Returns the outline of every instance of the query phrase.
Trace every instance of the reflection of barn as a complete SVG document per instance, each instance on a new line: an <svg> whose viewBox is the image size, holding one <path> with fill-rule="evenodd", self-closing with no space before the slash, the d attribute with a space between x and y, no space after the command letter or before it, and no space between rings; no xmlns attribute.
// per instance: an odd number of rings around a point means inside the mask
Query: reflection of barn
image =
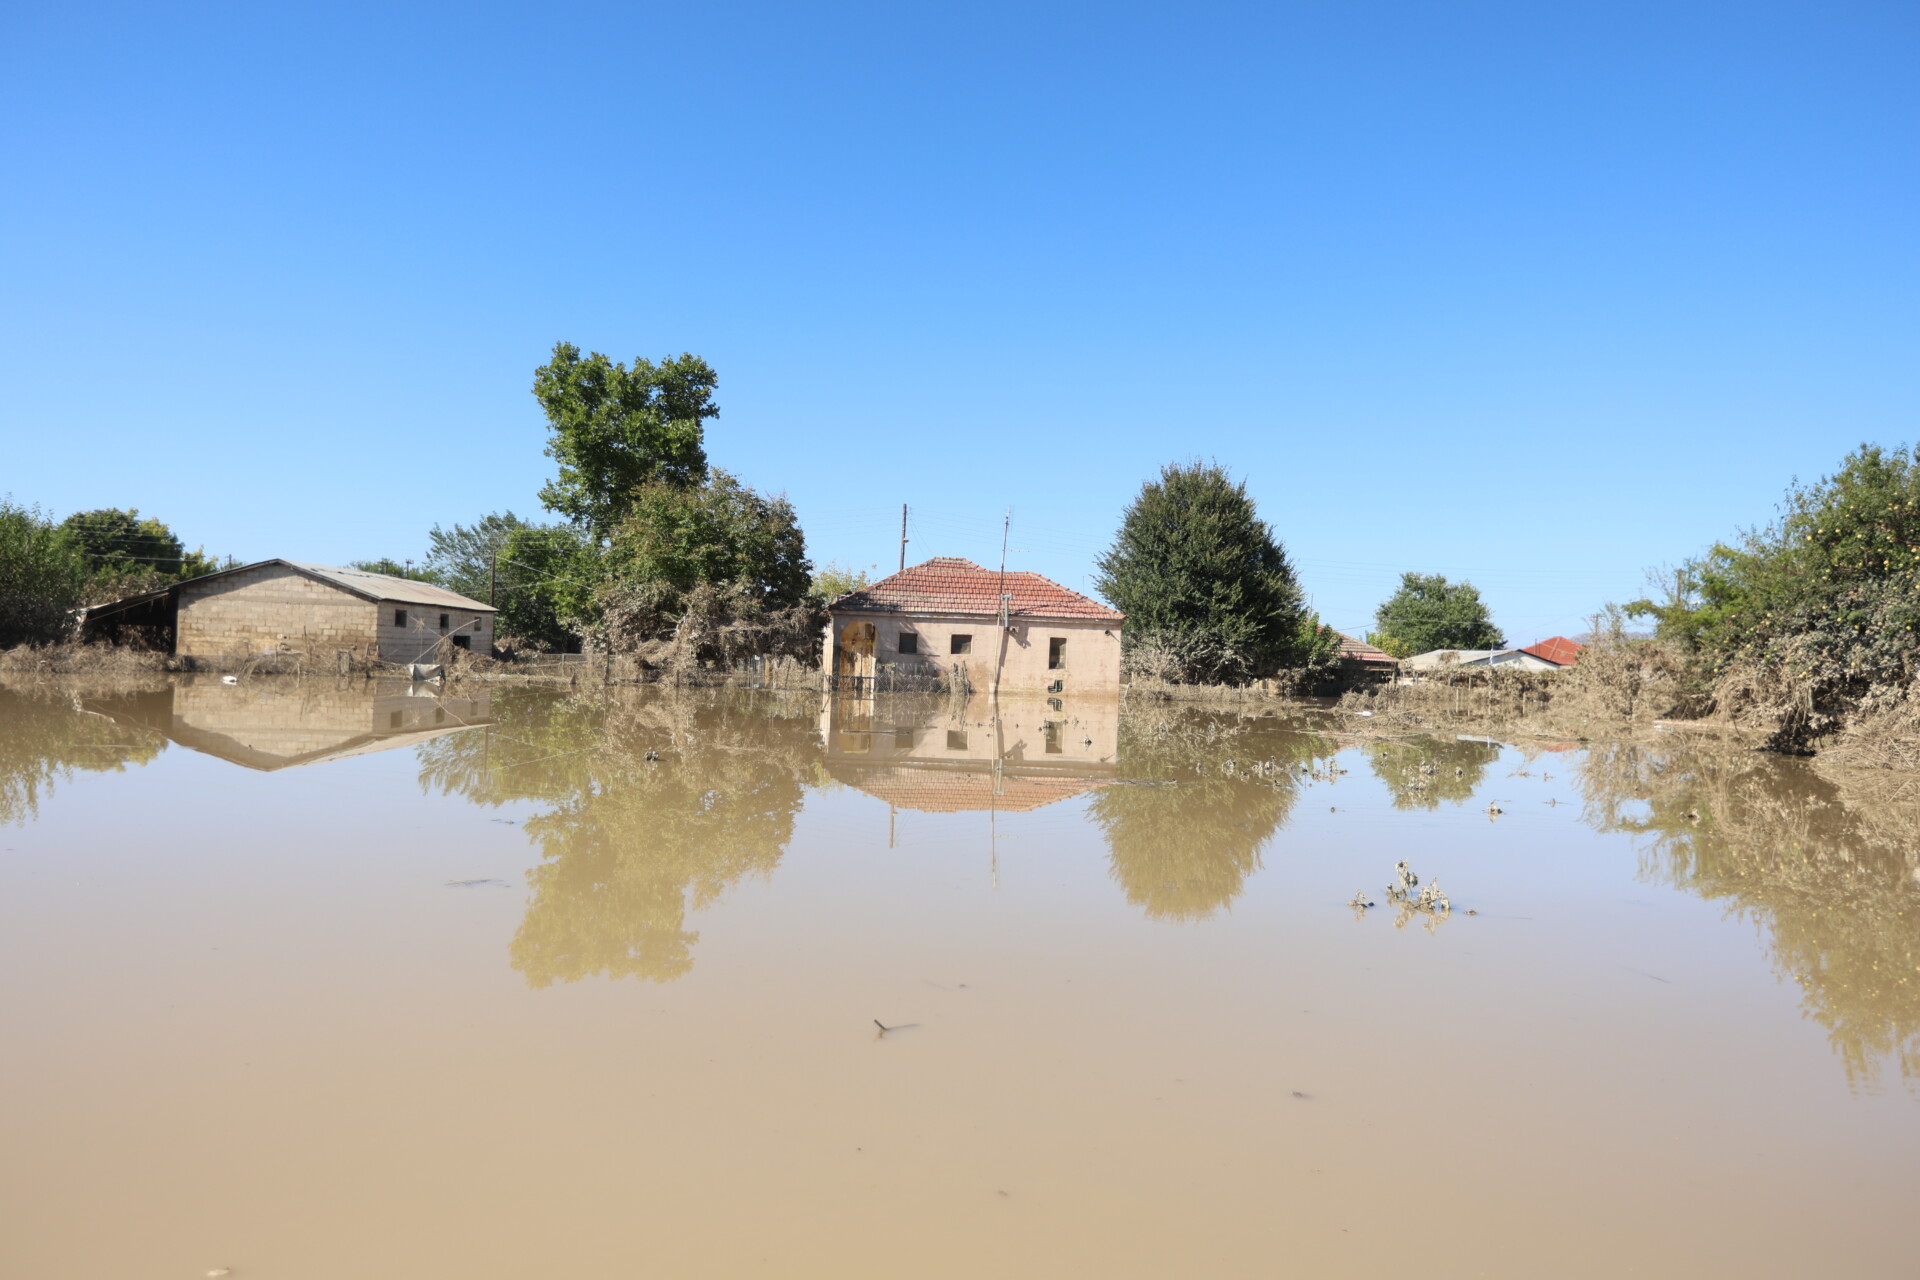
<svg viewBox="0 0 1920 1280"><path fill-rule="evenodd" d="M1069 709L1063 700L991 701L980 697L958 705L906 697L861 698L841 696L829 699L822 716L828 768L832 776L897 808L931 812L983 811L1024 812L1103 786L1117 775L1118 706L1103 699Z"/></svg>
<svg viewBox="0 0 1920 1280"><path fill-rule="evenodd" d="M313 689L300 682L262 681L230 686L205 678L188 678L159 691L86 699L85 709L125 723L155 730L182 746L252 769L272 771L408 746L490 722L489 698L485 690L471 696L434 695L425 686L393 681L353 682L339 688Z"/></svg>
<svg viewBox="0 0 1920 1280"><path fill-rule="evenodd" d="M180 655L205 659L247 658L284 653L329 654L343 650L395 663L442 661L452 648L492 654L494 608L432 584L364 571L275 559L212 574L88 610L83 626L87 637L120 641L138 636Z"/></svg>
<svg viewBox="0 0 1920 1280"><path fill-rule="evenodd" d="M965 559L941 556L833 600L824 639L824 669L830 688L869 693L878 688L923 686L938 682L987 691L1000 688L1038 693L1117 694L1123 614L1032 572L994 572Z"/></svg>

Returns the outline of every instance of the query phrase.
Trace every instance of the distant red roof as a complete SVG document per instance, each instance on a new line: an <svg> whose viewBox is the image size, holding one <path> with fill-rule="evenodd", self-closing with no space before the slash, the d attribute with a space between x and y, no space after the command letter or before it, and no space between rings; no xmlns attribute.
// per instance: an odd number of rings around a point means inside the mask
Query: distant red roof
<svg viewBox="0 0 1920 1280"><path fill-rule="evenodd" d="M1341 658L1371 663L1383 663L1390 664L1396 661L1393 657L1377 647L1340 632L1334 632L1339 637Z"/></svg>
<svg viewBox="0 0 1920 1280"><path fill-rule="evenodd" d="M1016 617L1122 622L1125 615L1035 573L1009 571L1003 575L962 558L936 557L837 598L828 606L832 611L958 614L973 617L997 615L1003 591L1011 596L1010 613Z"/></svg>
<svg viewBox="0 0 1920 1280"><path fill-rule="evenodd" d="M1577 664L1579 655L1584 646L1563 636L1556 636L1520 650L1561 667Z"/></svg>

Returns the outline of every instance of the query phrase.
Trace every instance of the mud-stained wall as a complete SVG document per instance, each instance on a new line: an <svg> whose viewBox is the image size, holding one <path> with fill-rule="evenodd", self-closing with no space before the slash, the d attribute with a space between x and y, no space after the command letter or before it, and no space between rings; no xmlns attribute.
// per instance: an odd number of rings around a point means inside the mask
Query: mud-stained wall
<svg viewBox="0 0 1920 1280"><path fill-rule="evenodd" d="M993 689L997 675L999 688L1015 692L1073 694L1117 694L1120 685L1121 637L1120 625L1097 621L1049 621L1017 619L1003 638L997 617L961 618L903 614L851 613L833 616L824 634L826 669L831 670L832 654L847 626L868 622L876 627L875 667L936 675L963 665L973 689L984 691ZM902 637L912 637L912 653L902 651Z"/></svg>
<svg viewBox="0 0 1920 1280"><path fill-rule="evenodd" d="M183 655L211 659L232 655L360 649L376 642L374 604L283 566L269 565L213 579L203 584L187 583L180 588L175 652Z"/></svg>
<svg viewBox="0 0 1920 1280"><path fill-rule="evenodd" d="M445 661L456 637L465 637L472 652L491 655L493 635L491 615L453 608L388 601L382 601L378 607L377 630L380 659L400 663Z"/></svg>

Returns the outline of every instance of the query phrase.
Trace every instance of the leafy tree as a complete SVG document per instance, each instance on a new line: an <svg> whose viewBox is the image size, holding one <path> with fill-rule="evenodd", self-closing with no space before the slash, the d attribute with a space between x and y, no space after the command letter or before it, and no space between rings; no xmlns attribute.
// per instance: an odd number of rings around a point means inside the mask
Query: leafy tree
<svg viewBox="0 0 1920 1280"><path fill-rule="evenodd" d="M53 643L65 638L73 631L72 611L82 603L90 572L85 549L70 527L54 524L40 508L17 505L9 498L0 498L0 648L27 643Z"/></svg>
<svg viewBox="0 0 1920 1280"><path fill-rule="evenodd" d="M499 579L495 596L498 635L555 651L577 650L581 639L601 623L597 593L606 578L602 550L580 529L568 524L538 525L522 524L508 530L499 555Z"/></svg>
<svg viewBox="0 0 1920 1280"><path fill-rule="evenodd" d="M1398 591L1376 610L1375 629L1367 640L1397 658L1438 650L1498 649L1506 645L1502 633L1494 625L1477 589L1468 582L1450 583L1443 574L1403 573Z"/></svg>
<svg viewBox="0 0 1920 1280"><path fill-rule="evenodd" d="M1325 659L1329 642L1308 614L1291 564L1268 524L1260 520L1245 487L1219 466L1196 463L1164 466L1158 481L1149 481L1127 510L1113 545L1098 563L1097 590L1129 617L1124 637L1128 646L1156 646L1172 655L1183 679L1234 679Z"/></svg>
<svg viewBox="0 0 1920 1280"><path fill-rule="evenodd" d="M542 504L585 526L597 537L604 537L624 519L638 487L655 481L683 489L703 481L708 466L703 446L704 422L720 413L711 398L718 378L707 362L689 353L655 363L637 357L630 368L595 351L584 357L573 343L556 343L550 362L536 369L533 390L546 415L552 435L545 451L559 463L559 476L540 490Z"/></svg>
<svg viewBox="0 0 1920 1280"><path fill-rule="evenodd" d="M428 565L416 568L388 557L383 557L376 559L350 561L349 567L371 573L375 573L398 578L434 583L438 583L438 577Z"/></svg>
<svg viewBox="0 0 1920 1280"><path fill-rule="evenodd" d="M804 538L791 505L783 496L769 498L745 486L727 472L715 469L703 485L687 489L656 480L635 489L629 513L613 534L604 563L609 581L600 593L609 632L617 647L628 648L676 630L688 613L698 591L719 618L750 622L803 605L813 581Z"/></svg>
<svg viewBox="0 0 1920 1280"><path fill-rule="evenodd" d="M1658 638L1679 644L1692 658L1697 679L1714 682L1714 698L1723 711L1738 712L1748 703L1779 718L1773 745L1800 751L1834 728L1857 706L1888 706L1912 687L1920 644L1920 464L1911 448L1888 449L1862 444L1833 476L1789 489L1780 518L1681 566L1666 585L1664 600L1640 599L1626 606L1631 614L1655 618Z"/></svg>
<svg viewBox="0 0 1920 1280"><path fill-rule="evenodd" d="M427 565L448 588L476 600L487 601L490 590L497 594L500 577L499 555L509 536L516 529L530 527L512 512L486 514L470 526L455 524L446 530L436 523L430 531Z"/></svg>
<svg viewBox="0 0 1920 1280"><path fill-rule="evenodd" d="M871 580L867 571L841 565L837 562L830 562L825 566L815 571L810 594L823 606L842 595L870 586Z"/></svg>
<svg viewBox="0 0 1920 1280"><path fill-rule="evenodd" d="M154 518L140 519L138 509L121 510L109 508L75 513L62 522L83 549L90 573L124 573L130 570L148 570L170 580L178 576L182 568L184 549L180 539L163 523Z"/></svg>

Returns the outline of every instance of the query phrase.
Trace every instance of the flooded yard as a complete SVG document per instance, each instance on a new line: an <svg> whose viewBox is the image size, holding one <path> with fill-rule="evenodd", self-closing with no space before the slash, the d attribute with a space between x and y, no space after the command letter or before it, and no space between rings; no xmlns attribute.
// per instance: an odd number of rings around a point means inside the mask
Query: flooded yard
<svg viewBox="0 0 1920 1280"><path fill-rule="evenodd" d="M451 694L362 682L183 680L139 693L0 691L0 1275L61 1277L784 1276L1910 1276L1920 1171L1920 850L1898 807L1845 793L1802 762L1673 743L1511 745L1452 734L1370 742L1336 734L1330 717L1060 701L1030 703L484 687ZM1451 910L1386 896L1402 860Z"/></svg>

